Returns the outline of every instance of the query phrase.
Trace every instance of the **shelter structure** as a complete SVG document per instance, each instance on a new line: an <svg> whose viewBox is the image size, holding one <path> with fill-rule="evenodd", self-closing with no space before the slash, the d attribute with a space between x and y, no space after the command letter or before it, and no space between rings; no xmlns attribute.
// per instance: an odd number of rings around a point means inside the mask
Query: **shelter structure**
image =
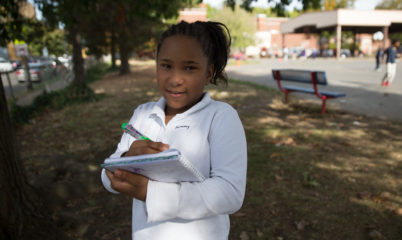
<svg viewBox="0 0 402 240"><path fill-rule="evenodd" d="M330 11L311 12L303 14L286 22L282 23L280 29L282 34L293 33L303 33L307 34L316 33L320 34L323 31L336 31L336 55L338 59L340 57L341 43L341 35L342 31L353 31L354 43L356 42L356 34L364 33L373 34L379 31L383 33L384 39L383 37L384 47L389 41L388 33L402 32L402 10L362 10L340 9Z"/></svg>

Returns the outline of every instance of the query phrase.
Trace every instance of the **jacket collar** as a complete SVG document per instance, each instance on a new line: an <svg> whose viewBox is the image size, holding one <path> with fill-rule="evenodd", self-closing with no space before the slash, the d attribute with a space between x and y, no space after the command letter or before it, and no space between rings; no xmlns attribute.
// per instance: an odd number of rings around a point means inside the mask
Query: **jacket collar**
<svg viewBox="0 0 402 240"><path fill-rule="evenodd" d="M205 92L202 99L196 104L192 107L186 111L182 113L176 115L174 118L178 119L183 118L204 108L209 104L210 104L212 100L210 96L209 92ZM164 121L165 117L165 113L164 111L166 104L166 100L162 96L156 103L150 113L150 117L157 117Z"/></svg>

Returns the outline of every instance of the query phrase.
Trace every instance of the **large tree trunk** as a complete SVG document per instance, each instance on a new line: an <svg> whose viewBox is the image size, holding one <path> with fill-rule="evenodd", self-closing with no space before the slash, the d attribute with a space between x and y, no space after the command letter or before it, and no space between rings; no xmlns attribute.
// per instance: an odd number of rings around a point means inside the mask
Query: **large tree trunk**
<svg viewBox="0 0 402 240"><path fill-rule="evenodd" d="M123 30L121 34L120 35L119 40L120 58L121 63L120 68L120 73L121 75L126 74L130 72L129 61L129 54L130 50L127 43L127 35Z"/></svg>
<svg viewBox="0 0 402 240"><path fill-rule="evenodd" d="M115 69L116 67L116 41L115 32L116 31L112 30L111 37L111 57L112 69Z"/></svg>
<svg viewBox="0 0 402 240"><path fill-rule="evenodd" d="M53 239L66 239L65 234L58 230L50 217L49 213L32 187L27 181L26 176L15 147L15 140L10 118L2 81L0 75L0 167L0 239L20 240Z"/></svg>
<svg viewBox="0 0 402 240"><path fill-rule="evenodd" d="M82 38L78 28L75 24L74 26L73 26L69 28L69 32L73 49L73 66L74 78L73 82L74 86L79 88L84 85L85 85L84 66L84 60L82 56Z"/></svg>

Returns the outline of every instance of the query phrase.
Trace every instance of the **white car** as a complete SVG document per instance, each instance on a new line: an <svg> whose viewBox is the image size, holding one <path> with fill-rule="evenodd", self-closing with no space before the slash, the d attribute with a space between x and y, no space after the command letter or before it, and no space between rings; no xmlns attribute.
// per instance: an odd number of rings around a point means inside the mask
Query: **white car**
<svg viewBox="0 0 402 240"><path fill-rule="evenodd" d="M41 74L45 67L42 64L38 63L29 63L30 72L31 80L34 81L38 82L42 80L42 78ZM16 72L17 78L19 82L23 82L27 81L27 76L25 75L25 71L26 72L24 68L20 68L16 70Z"/></svg>
<svg viewBox="0 0 402 240"><path fill-rule="evenodd" d="M0 57L0 72L10 72L14 70L13 66L12 66L11 62L10 62L5 59Z"/></svg>

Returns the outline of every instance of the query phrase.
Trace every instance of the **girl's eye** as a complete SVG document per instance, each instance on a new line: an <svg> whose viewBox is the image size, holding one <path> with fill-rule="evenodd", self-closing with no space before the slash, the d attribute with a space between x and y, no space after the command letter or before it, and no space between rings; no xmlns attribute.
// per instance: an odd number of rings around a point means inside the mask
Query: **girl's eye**
<svg viewBox="0 0 402 240"><path fill-rule="evenodd" d="M195 70L197 68L194 66L186 66L185 69L187 71Z"/></svg>
<svg viewBox="0 0 402 240"><path fill-rule="evenodd" d="M171 69L171 65L169 64L163 63L161 64L160 64L162 68L167 69Z"/></svg>

